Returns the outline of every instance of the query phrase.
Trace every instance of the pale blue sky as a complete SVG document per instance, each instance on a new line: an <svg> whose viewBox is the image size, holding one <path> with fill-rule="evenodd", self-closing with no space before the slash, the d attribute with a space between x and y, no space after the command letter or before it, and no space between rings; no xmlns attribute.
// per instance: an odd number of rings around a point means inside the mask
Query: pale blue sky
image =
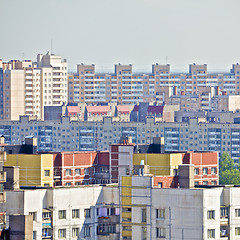
<svg viewBox="0 0 240 240"><path fill-rule="evenodd" d="M225 70L230 69L232 63L240 62L240 0L116 0L5 0L0 0L1 31L0 36L0 57L5 61L12 59L22 59L23 53L25 58L35 60L38 53L46 53L50 48L52 38L54 53L59 54L68 60L70 69L75 69L77 63L95 63L98 70L108 69L113 71L113 64L118 62L125 64L132 63L135 70L145 69L150 71L152 63L165 64L167 55L172 69L187 71L189 63L207 63L210 70L220 69Z"/></svg>

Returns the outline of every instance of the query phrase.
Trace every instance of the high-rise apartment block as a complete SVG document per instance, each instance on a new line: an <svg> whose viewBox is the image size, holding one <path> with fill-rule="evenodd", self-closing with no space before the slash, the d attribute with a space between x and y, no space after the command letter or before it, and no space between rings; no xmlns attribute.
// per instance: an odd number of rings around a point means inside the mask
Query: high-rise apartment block
<svg viewBox="0 0 240 240"><path fill-rule="evenodd" d="M8 120L14 120L18 119L20 115L34 116L38 119L43 119L44 111L44 106L61 106L67 102L67 64L66 60L62 61L61 57L48 53L45 55L39 54L37 57L37 64L29 60L19 61L18 60L5 63L1 62L0 67L0 86L2 86L0 92L0 118Z"/></svg>
<svg viewBox="0 0 240 240"><path fill-rule="evenodd" d="M165 65L153 64L151 73L134 73L131 65L115 65L115 69L114 73L95 73L95 65L85 65L83 64L77 65L77 74L69 74L68 80L69 82L69 102L93 104L97 102L116 102L120 104L135 104L141 102L156 102L159 104L181 104L185 108L193 108L194 104L201 109L207 110L211 108L210 100L213 96L224 95L240 95L240 64L232 64L232 68L229 73L221 72L208 72L206 64L202 65L190 64L188 73L181 72L175 73L171 73L169 64Z"/></svg>

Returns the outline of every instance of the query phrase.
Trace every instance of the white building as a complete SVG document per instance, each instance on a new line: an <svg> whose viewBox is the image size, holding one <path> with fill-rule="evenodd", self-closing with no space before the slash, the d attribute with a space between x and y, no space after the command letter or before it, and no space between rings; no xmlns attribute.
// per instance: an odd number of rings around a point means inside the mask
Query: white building
<svg viewBox="0 0 240 240"><path fill-rule="evenodd" d="M240 238L240 187L223 187L180 189L164 189L152 187L152 177L144 176L123 176L120 183L120 187L109 185L105 187L101 186L85 186L70 188L38 189L13 191L7 191L7 201L3 205L2 211L6 211L7 216L15 214L33 215L33 227L34 239L38 240L50 238L55 239L89 239L114 240L123 239L128 240L132 239L151 240L166 239L170 240L189 239L195 240L210 239L236 240Z"/></svg>

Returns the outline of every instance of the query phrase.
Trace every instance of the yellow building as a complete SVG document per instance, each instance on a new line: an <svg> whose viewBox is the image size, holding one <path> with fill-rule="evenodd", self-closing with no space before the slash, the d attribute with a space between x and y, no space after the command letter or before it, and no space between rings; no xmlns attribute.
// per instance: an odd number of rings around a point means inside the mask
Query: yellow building
<svg viewBox="0 0 240 240"><path fill-rule="evenodd" d="M53 155L51 154L36 154L38 155L30 154L7 154L6 163L5 161L4 166L19 166L19 174L20 186L53 186Z"/></svg>
<svg viewBox="0 0 240 240"><path fill-rule="evenodd" d="M138 154L133 154L133 166L140 165L142 159L143 161L144 159L144 165L149 165L150 169L150 174L152 174L156 176L163 175L171 175L171 176L175 175L174 170L174 169L178 169L178 165L183 163L182 162L182 154L178 153L166 154L154 154L150 153L142 154L136 153Z"/></svg>

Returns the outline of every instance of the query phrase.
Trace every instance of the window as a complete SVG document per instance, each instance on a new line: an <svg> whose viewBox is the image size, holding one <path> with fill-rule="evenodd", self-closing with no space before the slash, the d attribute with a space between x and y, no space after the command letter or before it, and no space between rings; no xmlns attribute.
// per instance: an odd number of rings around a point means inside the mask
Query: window
<svg viewBox="0 0 240 240"><path fill-rule="evenodd" d="M45 219L52 217L51 216L51 212L43 212L42 214L42 218Z"/></svg>
<svg viewBox="0 0 240 240"><path fill-rule="evenodd" d="M87 175L89 175L89 169L87 168L84 169L84 174Z"/></svg>
<svg viewBox="0 0 240 240"><path fill-rule="evenodd" d="M35 231L33 231L33 240L36 240L37 232Z"/></svg>
<svg viewBox="0 0 240 240"><path fill-rule="evenodd" d="M72 228L72 237L78 237L79 233L79 228Z"/></svg>
<svg viewBox="0 0 240 240"><path fill-rule="evenodd" d="M207 234L208 238L215 238L215 229L208 229Z"/></svg>
<svg viewBox="0 0 240 240"><path fill-rule="evenodd" d="M52 235L51 228L43 228L42 231L42 236L45 237L50 237Z"/></svg>
<svg viewBox="0 0 240 240"><path fill-rule="evenodd" d="M71 186L71 182L68 182L64 185L67 186Z"/></svg>
<svg viewBox="0 0 240 240"><path fill-rule="evenodd" d="M194 170L194 174L197 175L199 175L199 168L195 168Z"/></svg>
<svg viewBox="0 0 240 240"><path fill-rule="evenodd" d="M203 185L208 185L208 181L203 181Z"/></svg>
<svg viewBox="0 0 240 240"><path fill-rule="evenodd" d="M130 208L122 208L122 212L131 212L132 209Z"/></svg>
<svg viewBox="0 0 240 240"><path fill-rule="evenodd" d="M58 232L58 237L61 238L66 238L66 229L59 229Z"/></svg>
<svg viewBox="0 0 240 240"><path fill-rule="evenodd" d="M85 217L89 217L90 219L91 215L91 209L85 209L84 211L84 215Z"/></svg>
<svg viewBox="0 0 240 240"><path fill-rule="evenodd" d="M165 217L165 209L156 209L156 218L160 218L164 219Z"/></svg>
<svg viewBox="0 0 240 240"><path fill-rule="evenodd" d="M71 169L66 169L66 173L65 171L66 175L71 175Z"/></svg>
<svg viewBox="0 0 240 240"><path fill-rule="evenodd" d="M75 175L81 175L81 169L75 169Z"/></svg>
<svg viewBox="0 0 240 240"><path fill-rule="evenodd" d="M236 236L240 236L240 227L236 227L235 230L235 234Z"/></svg>
<svg viewBox="0 0 240 240"><path fill-rule="evenodd" d="M208 173L208 168L203 168L203 175L207 175Z"/></svg>
<svg viewBox="0 0 240 240"><path fill-rule="evenodd" d="M214 167L212 168L211 169L211 174L216 174L217 173L217 169L218 168Z"/></svg>
<svg viewBox="0 0 240 240"><path fill-rule="evenodd" d="M217 181L211 181L212 186L213 185L217 185Z"/></svg>
<svg viewBox="0 0 240 240"><path fill-rule="evenodd" d="M45 178L47 175L49 178L50 174L50 170L44 170L44 174Z"/></svg>
<svg viewBox="0 0 240 240"><path fill-rule="evenodd" d="M132 231L132 226L123 226L122 229L124 231Z"/></svg>
<svg viewBox="0 0 240 240"><path fill-rule="evenodd" d="M142 235L141 233L142 237L141 239L143 240L147 240L147 228L146 227L142 227Z"/></svg>
<svg viewBox="0 0 240 240"><path fill-rule="evenodd" d="M146 208L142 208L142 222L146 222Z"/></svg>
<svg viewBox="0 0 240 240"><path fill-rule="evenodd" d="M59 219L66 219L66 210L60 210L59 209L58 214Z"/></svg>
<svg viewBox="0 0 240 240"><path fill-rule="evenodd" d="M227 218L228 216L228 207L221 207L220 212L220 217L223 218Z"/></svg>
<svg viewBox="0 0 240 240"><path fill-rule="evenodd" d="M30 213L28 214L33 216L33 221L36 221L37 219L37 212L28 212Z"/></svg>
<svg viewBox="0 0 240 240"><path fill-rule="evenodd" d="M166 234L165 228L156 228L156 237L159 238L165 238Z"/></svg>
<svg viewBox="0 0 240 240"><path fill-rule="evenodd" d="M79 209L73 209L72 212L72 218L79 218Z"/></svg>
<svg viewBox="0 0 240 240"><path fill-rule="evenodd" d="M207 218L210 219L215 219L215 211L213 210L209 210L207 213Z"/></svg>
<svg viewBox="0 0 240 240"><path fill-rule="evenodd" d="M84 229L84 237L90 236L90 227L89 226L85 226Z"/></svg>
<svg viewBox="0 0 240 240"><path fill-rule="evenodd" d="M235 217L240 217L240 209L235 209Z"/></svg>

